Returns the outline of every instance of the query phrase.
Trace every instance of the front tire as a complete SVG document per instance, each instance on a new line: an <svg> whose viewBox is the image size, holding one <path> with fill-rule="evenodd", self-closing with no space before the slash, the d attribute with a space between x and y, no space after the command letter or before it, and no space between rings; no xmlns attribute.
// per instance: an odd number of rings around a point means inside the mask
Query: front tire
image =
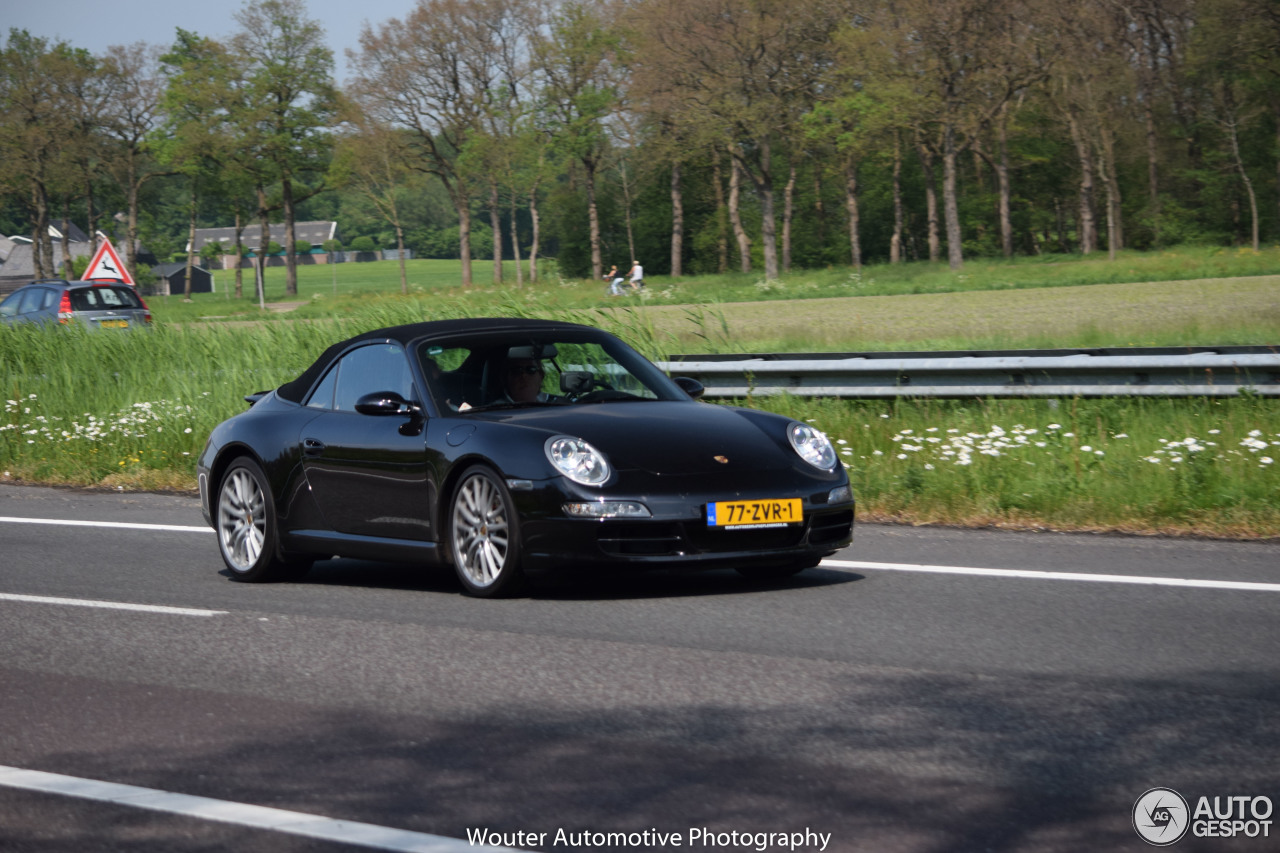
<svg viewBox="0 0 1280 853"><path fill-rule="evenodd" d="M311 561L306 559L285 560L278 554L278 537L274 502L264 473L256 462L248 458L240 458L231 463L220 482L216 507L216 531L221 555L234 580L245 582L264 582L294 578L309 570Z"/></svg>
<svg viewBox="0 0 1280 853"><path fill-rule="evenodd" d="M526 582L521 565L521 544L518 518L505 483L489 468L475 465L464 473L452 497L448 525L450 557L466 593L480 597L496 597L515 594L525 588Z"/></svg>

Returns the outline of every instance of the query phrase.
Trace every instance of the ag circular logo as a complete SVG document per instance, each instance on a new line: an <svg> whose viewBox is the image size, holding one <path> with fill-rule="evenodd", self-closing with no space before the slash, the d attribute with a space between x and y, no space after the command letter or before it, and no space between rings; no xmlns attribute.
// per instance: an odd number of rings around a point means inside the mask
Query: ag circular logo
<svg viewBox="0 0 1280 853"><path fill-rule="evenodd" d="M1132 821L1134 828L1143 840L1155 846L1169 846L1179 841L1187 832L1190 822L1190 815L1187 801L1177 792L1168 788L1159 787L1150 789L1140 796L1133 806Z"/></svg>

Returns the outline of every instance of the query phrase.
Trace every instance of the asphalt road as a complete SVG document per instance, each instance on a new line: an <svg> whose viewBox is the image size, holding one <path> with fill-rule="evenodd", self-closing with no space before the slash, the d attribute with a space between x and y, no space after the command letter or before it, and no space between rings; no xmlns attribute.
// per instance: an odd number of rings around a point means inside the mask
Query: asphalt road
<svg viewBox="0 0 1280 853"><path fill-rule="evenodd" d="M1174 849L1259 851L1280 849L1280 817L1260 814L1280 799L1280 544L860 526L851 550L779 587L752 586L731 572L596 579L508 601L469 600L446 571L330 560L297 584L245 585L228 580L194 498L0 487L0 851L356 851L341 833L384 838L386 849L460 850L481 829L492 843L534 850L1076 851L1149 849L1132 826L1134 802L1151 787L1174 788L1194 811L1200 802L1249 811L1235 838L1185 836ZM282 828L262 829L248 805L283 810ZM311 836L296 834L294 812L325 818ZM155 811L153 791L184 795L171 811ZM106 526L30 523L36 520L109 522ZM1012 570L1002 574L942 571L947 568ZM84 781L146 788L137 794ZM35 787L18 770L44 771ZM101 602L163 608L116 609Z"/></svg>

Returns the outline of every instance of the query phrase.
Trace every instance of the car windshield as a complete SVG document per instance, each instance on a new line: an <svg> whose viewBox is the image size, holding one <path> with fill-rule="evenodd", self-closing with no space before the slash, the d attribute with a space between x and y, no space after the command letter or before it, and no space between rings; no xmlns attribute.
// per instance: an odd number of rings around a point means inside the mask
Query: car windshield
<svg viewBox="0 0 1280 853"><path fill-rule="evenodd" d="M424 373L440 410L457 412L510 407L578 405L668 399L687 399L660 370L628 347L615 340L527 339L522 342L513 340L451 341L421 345L419 353Z"/></svg>

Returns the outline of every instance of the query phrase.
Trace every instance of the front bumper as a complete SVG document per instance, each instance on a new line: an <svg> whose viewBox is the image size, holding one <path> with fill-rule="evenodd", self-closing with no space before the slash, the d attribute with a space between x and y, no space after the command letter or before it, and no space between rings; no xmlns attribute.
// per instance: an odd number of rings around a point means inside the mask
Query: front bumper
<svg viewBox="0 0 1280 853"><path fill-rule="evenodd" d="M852 503L806 512L803 524L774 528L738 530L708 527L703 519L590 520L557 518L529 519L522 526L525 566L532 571L599 565L638 568L705 568L812 564L851 543L855 509Z"/></svg>

